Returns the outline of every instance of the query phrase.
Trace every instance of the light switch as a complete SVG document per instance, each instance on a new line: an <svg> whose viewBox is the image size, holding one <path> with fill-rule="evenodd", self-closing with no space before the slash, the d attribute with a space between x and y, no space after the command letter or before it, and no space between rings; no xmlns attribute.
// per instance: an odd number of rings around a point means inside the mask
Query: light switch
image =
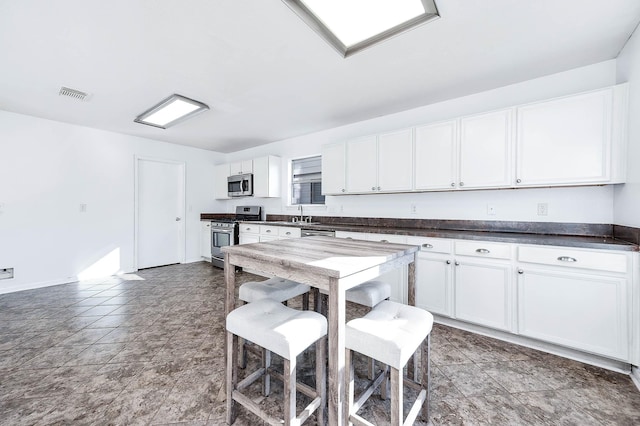
<svg viewBox="0 0 640 426"><path fill-rule="evenodd" d="M85 213L87 210L87 204L80 204L80 208L79 209L81 213Z"/></svg>

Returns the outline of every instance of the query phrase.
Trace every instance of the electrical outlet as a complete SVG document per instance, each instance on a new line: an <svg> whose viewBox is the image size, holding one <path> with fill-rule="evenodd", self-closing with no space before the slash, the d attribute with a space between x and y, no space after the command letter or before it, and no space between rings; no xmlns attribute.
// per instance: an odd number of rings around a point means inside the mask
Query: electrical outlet
<svg viewBox="0 0 640 426"><path fill-rule="evenodd" d="M410 207L410 211L412 214L416 214L417 212L417 208L416 204L411 204Z"/></svg>
<svg viewBox="0 0 640 426"><path fill-rule="evenodd" d="M491 204L487 204L487 215L496 215L496 209L495 205Z"/></svg>
<svg viewBox="0 0 640 426"><path fill-rule="evenodd" d="M548 203L538 203L537 206L537 215L542 216L547 216L548 214Z"/></svg>
<svg viewBox="0 0 640 426"><path fill-rule="evenodd" d="M0 280L7 279L12 279L14 276L14 268L0 268Z"/></svg>
<svg viewBox="0 0 640 426"><path fill-rule="evenodd" d="M83 213L85 213L87 210L87 204L83 204L85 203L81 204L80 203L79 211Z"/></svg>

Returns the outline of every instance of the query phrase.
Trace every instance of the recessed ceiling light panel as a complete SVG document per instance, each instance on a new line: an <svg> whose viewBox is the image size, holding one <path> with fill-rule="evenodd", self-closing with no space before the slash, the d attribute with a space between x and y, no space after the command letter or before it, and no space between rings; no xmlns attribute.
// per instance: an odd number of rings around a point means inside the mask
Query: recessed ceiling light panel
<svg viewBox="0 0 640 426"><path fill-rule="evenodd" d="M135 122L165 129L185 120L193 116L209 109L208 105L177 94L173 94L156 105L146 111L135 118Z"/></svg>
<svg viewBox="0 0 640 426"><path fill-rule="evenodd" d="M282 0L321 36L345 57L439 17L434 0Z"/></svg>

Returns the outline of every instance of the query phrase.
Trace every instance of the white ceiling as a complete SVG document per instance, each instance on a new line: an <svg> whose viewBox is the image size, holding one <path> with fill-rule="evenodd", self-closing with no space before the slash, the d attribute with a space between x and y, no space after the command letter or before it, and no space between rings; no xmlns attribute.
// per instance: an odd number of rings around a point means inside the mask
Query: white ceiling
<svg viewBox="0 0 640 426"><path fill-rule="evenodd" d="M223 152L234 151L416 107L610 59L615 58L640 20L640 0L436 0L441 18L344 60L280 0L0 0L0 109L132 135ZM174 92L207 103L212 109L165 131L132 122L137 115ZM82 102L57 95L61 85L91 93L89 100Z"/></svg>

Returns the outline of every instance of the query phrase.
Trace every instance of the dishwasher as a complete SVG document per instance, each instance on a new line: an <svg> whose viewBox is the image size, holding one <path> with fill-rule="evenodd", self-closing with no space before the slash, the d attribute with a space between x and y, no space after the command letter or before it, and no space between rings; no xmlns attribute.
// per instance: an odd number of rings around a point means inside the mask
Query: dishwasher
<svg viewBox="0 0 640 426"><path fill-rule="evenodd" d="M306 229L301 229L301 237L320 236L335 237L335 231L320 230Z"/></svg>

